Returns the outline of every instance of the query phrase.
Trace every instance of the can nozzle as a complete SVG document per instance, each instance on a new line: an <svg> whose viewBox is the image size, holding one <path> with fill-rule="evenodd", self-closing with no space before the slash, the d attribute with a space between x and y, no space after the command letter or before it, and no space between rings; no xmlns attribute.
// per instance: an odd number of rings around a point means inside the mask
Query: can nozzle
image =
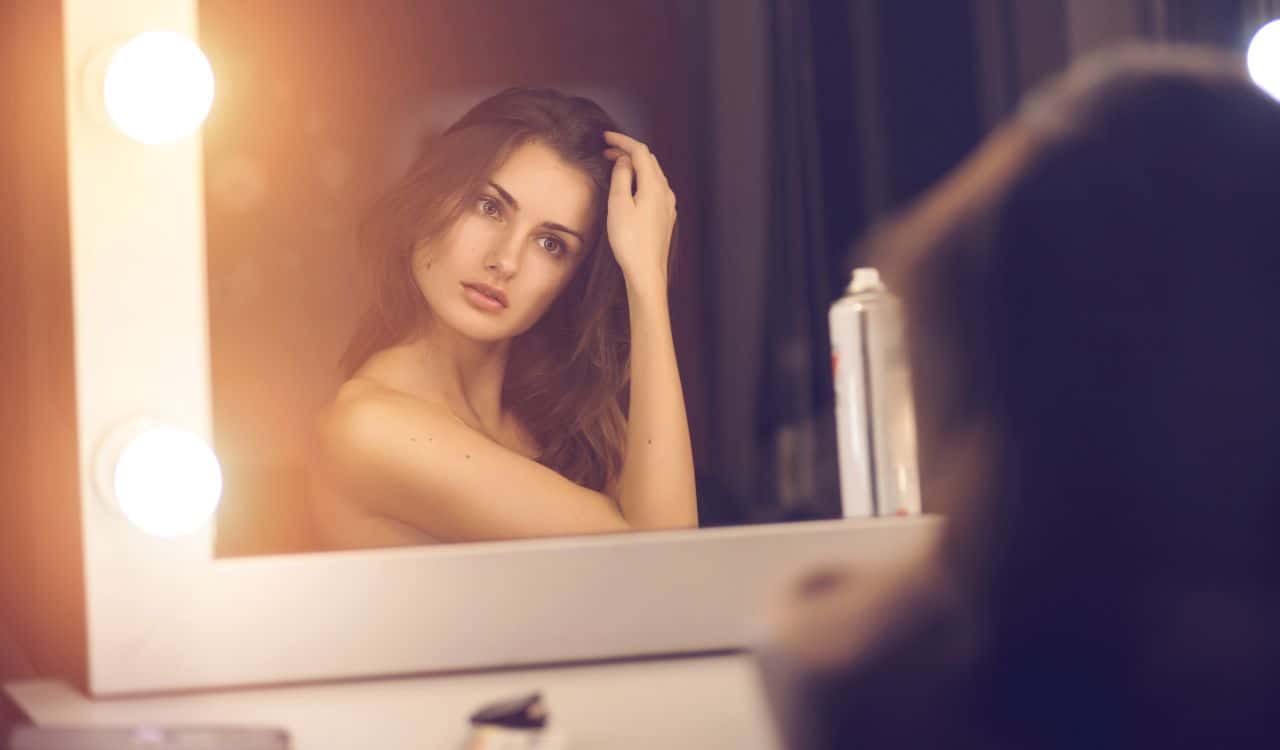
<svg viewBox="0 0 1280 750"><path fill-rule="evenodd" d="M865 292L881 288L882 283L877 269L870 267L858 267L853 270L850 283L847 288L847 293L858 293Z"/></svg>

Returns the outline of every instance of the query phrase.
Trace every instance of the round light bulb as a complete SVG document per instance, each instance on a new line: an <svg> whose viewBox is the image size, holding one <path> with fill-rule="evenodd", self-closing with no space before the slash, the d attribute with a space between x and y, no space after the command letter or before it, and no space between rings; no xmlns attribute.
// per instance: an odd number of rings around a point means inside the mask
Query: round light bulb
<svg viewBox="0 0 1280 750"><path fill-rule="evenodd" d="M209 112L213 101L214 79L210 64L198 46L185 36L172 32L146 32L133 37L115 50L108 63L103 84L103 94L106 111L112 122L129 137L146 144L158 144L176 141L197 131Z"/></svg>
<svg viewBox="0 0 1280 750"><path fill-rule="evenodd" d="M1280 18L1268 23L1256 32L1249 45L1246 57L1248 71L1253 81L1274 98L1280 100Z"/></svg>
<svg viewBox="0 0 1280 750"><path fill-rule="evenodd" d="M194 531L212 517L222 493L222 474L216 457L204 439L189 431L165 426L147 428L133 435L120 451L116 459L111 483L115 501L127 519L147 533L168 537Z"/></svg>

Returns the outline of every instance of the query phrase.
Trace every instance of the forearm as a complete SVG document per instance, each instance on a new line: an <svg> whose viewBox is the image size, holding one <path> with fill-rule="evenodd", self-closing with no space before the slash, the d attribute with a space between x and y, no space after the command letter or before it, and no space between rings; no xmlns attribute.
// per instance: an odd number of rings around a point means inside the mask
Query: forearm
<svg viewBox="0 0 1280 750"><path fill-rule="evenodd" d="M630 398L625 457L619 487L619 502L624 516L634 528L663 528L696 527L698 523L692 448L671 328L666 287L658 284L634 284L629 281L627 287L631 329Z"/></svg>

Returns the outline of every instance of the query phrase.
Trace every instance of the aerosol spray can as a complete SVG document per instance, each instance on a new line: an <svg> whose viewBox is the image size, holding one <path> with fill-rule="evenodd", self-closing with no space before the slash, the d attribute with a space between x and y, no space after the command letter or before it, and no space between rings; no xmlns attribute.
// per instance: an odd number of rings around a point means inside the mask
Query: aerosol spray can
<svg viewBox="0 0 1280 750"><path fill-rule="evenodd" d="M856 268L844 296L831 306L829 316L835 401L838 457L843 516L848 517L889 516L919 514L920 506L914 409L900 302L888 292L874 268Z"/></svg>

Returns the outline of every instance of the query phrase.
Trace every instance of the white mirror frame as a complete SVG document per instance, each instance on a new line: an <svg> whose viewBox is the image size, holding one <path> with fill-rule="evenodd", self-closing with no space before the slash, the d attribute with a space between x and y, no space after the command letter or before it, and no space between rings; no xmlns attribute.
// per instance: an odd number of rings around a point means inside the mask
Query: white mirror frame
<svg viewBox="0 0 1280 750"><path fill-rule="evenodd" d="M212 440L201 148L199 133L172 145L148 146L130 141L103 121L85 90L92 59L110 45L141 31L170 30L198 39L196 0L63 0L77 399L88 650L87 688L93 696L718 650L748 646L765 590L800 567L832 558L888 562L923 552L938 534L937 519L841 521L306 555L214 560L212 523L182 537L152 538L127 522L98 497L94 482L95 454L114 426L141 416L185 428Z"/></svg>

